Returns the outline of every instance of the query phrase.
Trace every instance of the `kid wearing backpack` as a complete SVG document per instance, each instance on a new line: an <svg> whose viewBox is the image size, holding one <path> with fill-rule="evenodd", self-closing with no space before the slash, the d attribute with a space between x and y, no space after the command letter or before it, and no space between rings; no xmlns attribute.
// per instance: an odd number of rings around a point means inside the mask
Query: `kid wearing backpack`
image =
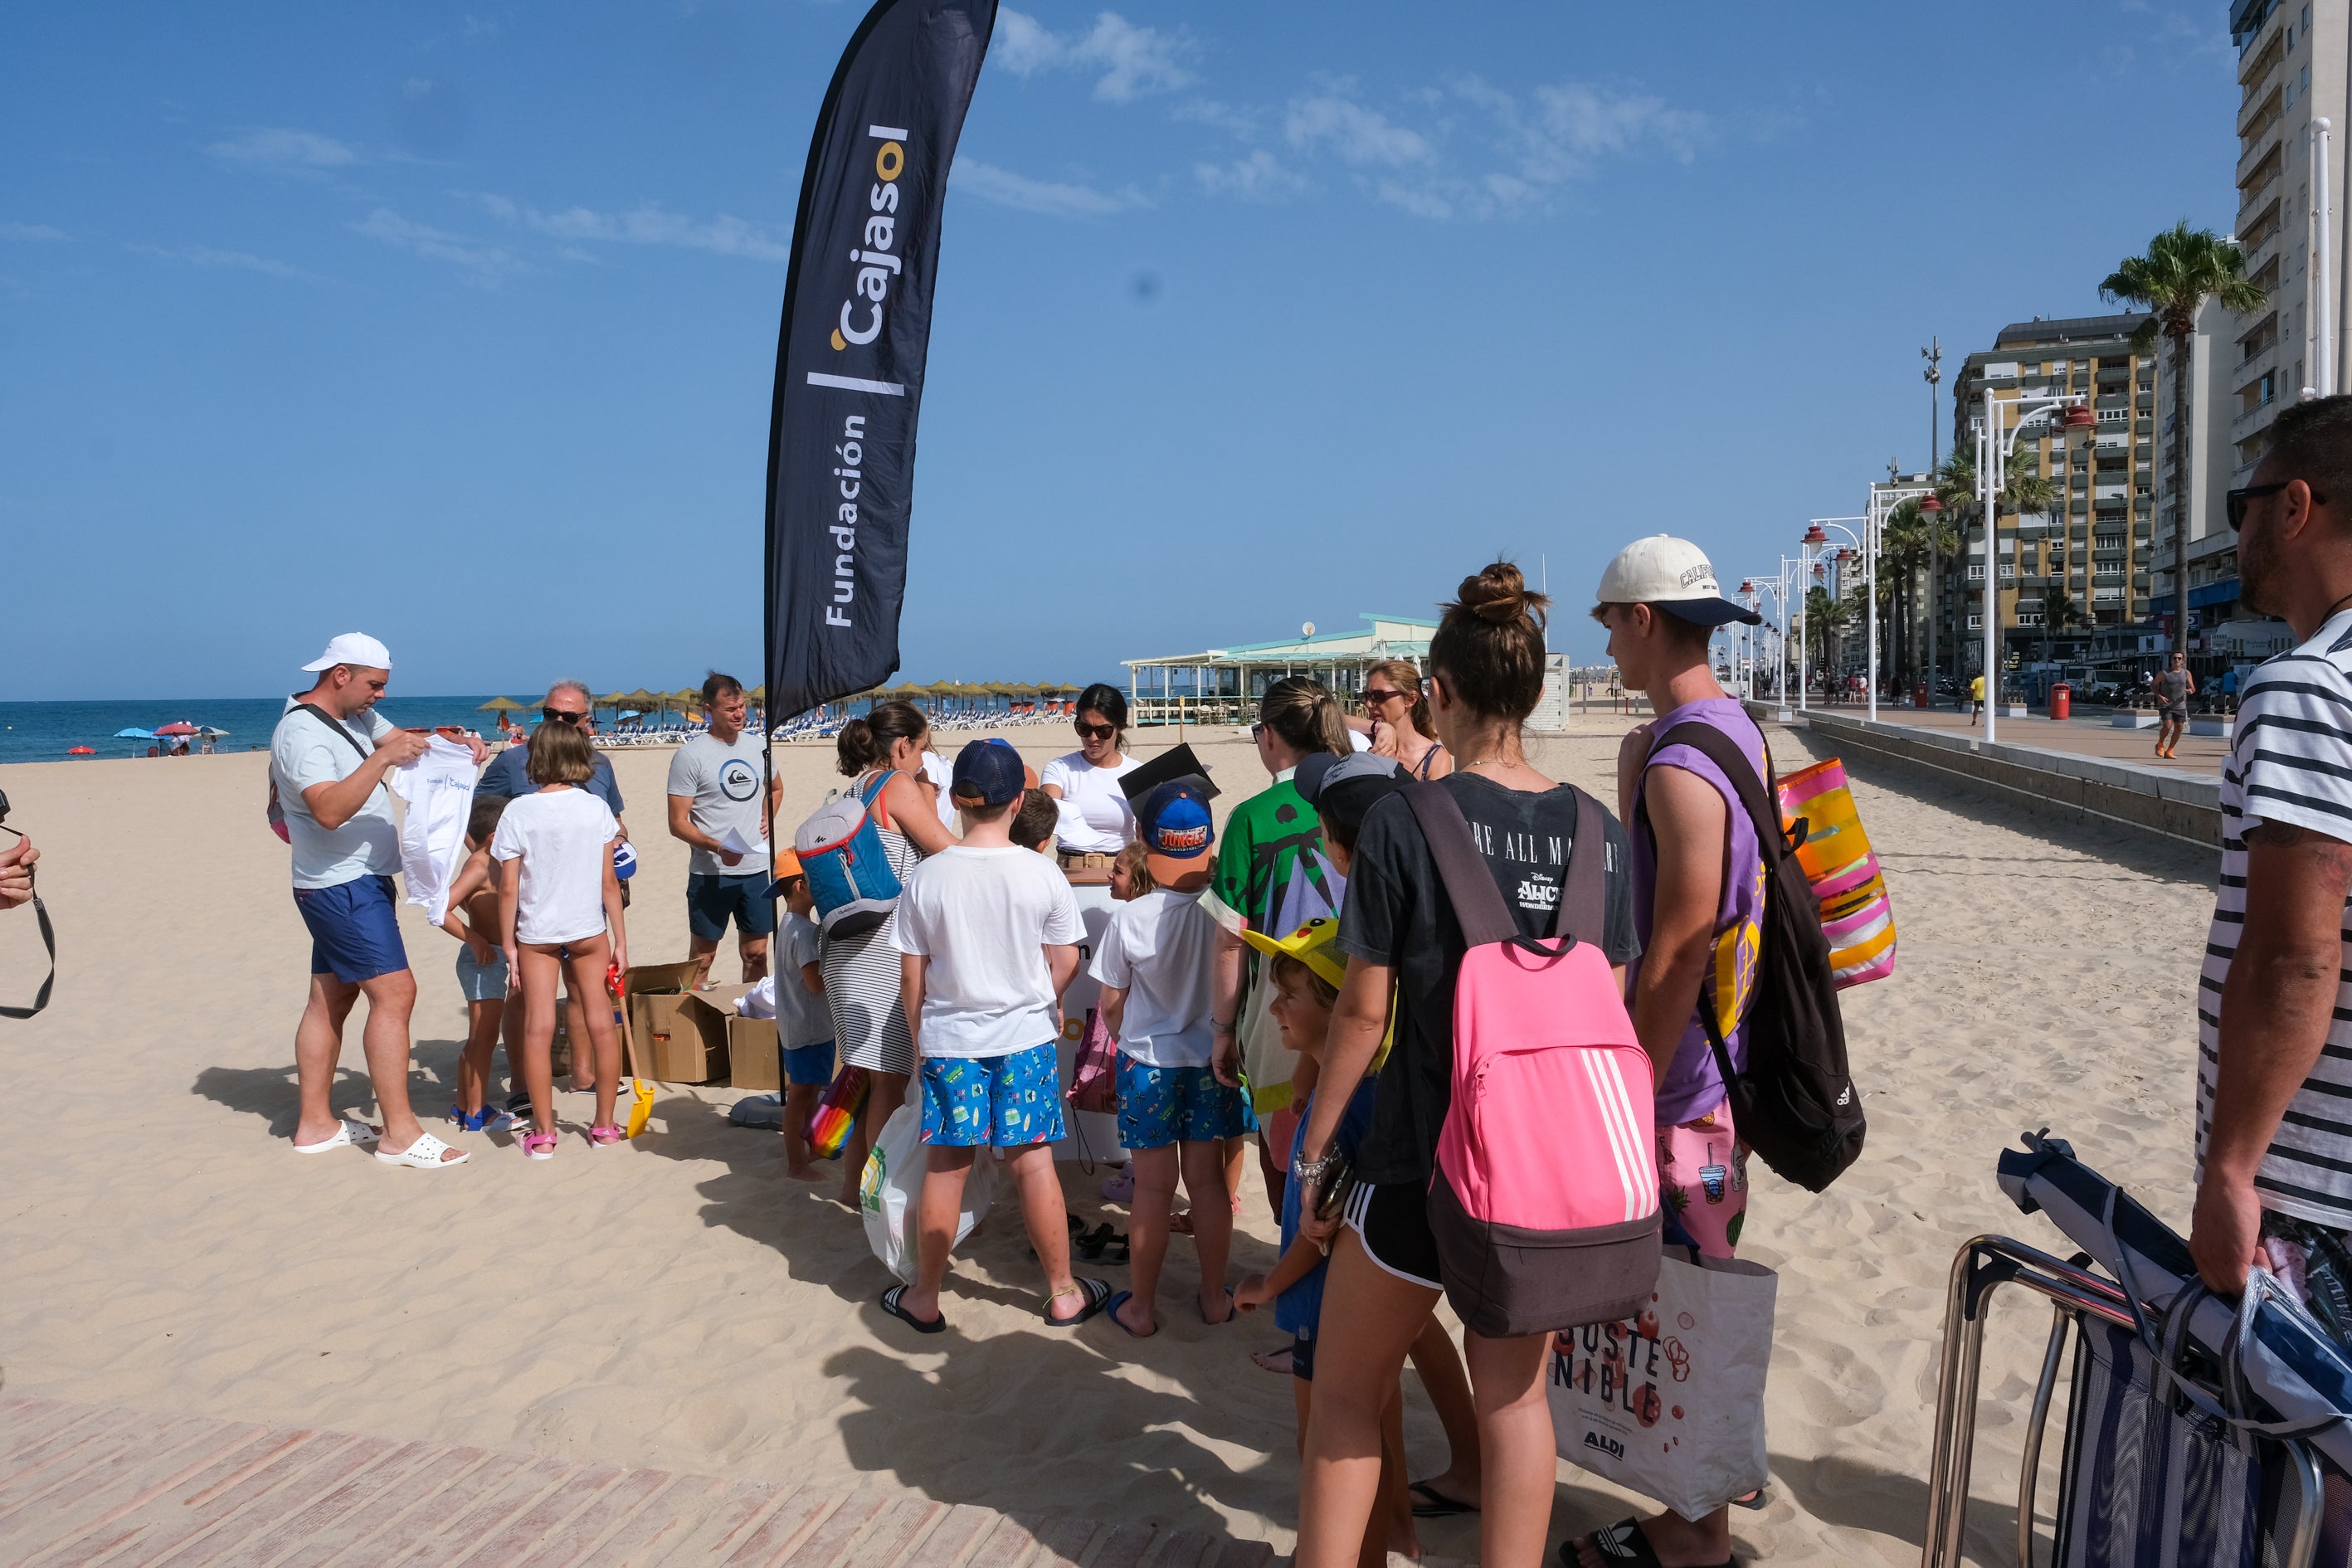
<svg viewBox="0 0 2352 1568"><path fill-rule="evenodd" d="M1701 1011L1712 1016L1736 1072L1747 1066L1747 1014L1757 967L1768 878L1763 852L1738 786L1717 761L1686 740L1660 746L1679 726L1702 725L1731 742L1760 783L1767 772L1763 735L1740 704L1716 682L1706 657L1712 631L1732 620L1756 624L1761 616L1723 598L1706 557L1689 542L1661 534L1629 544L1605 570L1593 616L1610 633L1608 650L1631 688L1645 691L1656 719L1628 732L1619 755L1619 801L1626 819L1646 826L1633 838L1635 916L1643 949L1633 965L1628 994L1634 1028L1655 1070L1656 1145L1662 1198L1706 1255L1730 1258L1741 1233L1748 1195L1746 1156ZM1574 1544L1583 1568L1648 1560L1670 1565L1729 1563L1731 1557L1727 1505L1694 1522L1667 1510L1647 1520L1629 1519Z"/></svg>
<svg viewBox="0 0 2352 1568"><path fill-rule="evenodd" d="M1406 1357L1448 1284L1436 1226L1442 1142L1481 1127L1492 1106L1454 1103L1457 977L1476 953L1490 967L1510 962L1524 941L1551 938L1557 920L1586 952L1564 949L1557 959L1594 1016L1566 1020L1600 1037L1610 1067L1634 1049L1611 972L1635 954L1626 837L1596 802L1536 772L1524 754L1521 728L1540 698L1545 667L1541 595L1529 592L1516 566L1498 562L1464 582L1431 641L1431 716L1456 771L1376 802L1365 816L1352 850L1336 943L1349 960L1292 1175L1310 1212L1340 1173L1337 1135L1350 1086L1367 1075L1394 1015L1394 1043L1377 1076L1373 1118L1347 1181L1317 1342L1295 1563L1301 1568L1353 1568L1379 1498L1381 1420ZM1551 1332L1506 1323L1465 1333L1480 1434L1480 1561L1490 1568L1540 1568L1558 1462L1543 1379ZM1654 1278L1657 1255L1654 1187L1610 1186L1612 1255L1634 1256L1644 1234ZM1606 1169L1616 1138L1579 1128L1573 1137L1475 1143L1469 1152L1497 1164L1596 1152ZM1473 894L1473 884L1444 873L1422 806L1452 813L1444 852L1463 875L1485 879L1485 897L1458 910L1449 883ZM1547 1190L1520 1195L1552 1204L1581 1197ZM1646 1120L1647 1097L1624 1108L1634 1126ZM1465 923L1488 937L1474 949ZM1502 1108L1540 1115L1541 1104Z"/></svg>

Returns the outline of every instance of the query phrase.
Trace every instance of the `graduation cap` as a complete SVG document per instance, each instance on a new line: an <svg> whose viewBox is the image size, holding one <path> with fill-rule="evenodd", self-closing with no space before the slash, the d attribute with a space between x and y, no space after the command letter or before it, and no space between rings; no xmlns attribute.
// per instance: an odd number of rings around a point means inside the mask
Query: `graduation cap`
<svg viewBox="0 0 2352 1568"><path fill-rule="evenodd" d="M1182 743L1122 775L1118 783L1130 805L1135 804L1161 784L1190 776L1199 780L1206 798L1213 798L1221 792L1209 779L1207 767L1199 760L1188 743Z"/></svg>

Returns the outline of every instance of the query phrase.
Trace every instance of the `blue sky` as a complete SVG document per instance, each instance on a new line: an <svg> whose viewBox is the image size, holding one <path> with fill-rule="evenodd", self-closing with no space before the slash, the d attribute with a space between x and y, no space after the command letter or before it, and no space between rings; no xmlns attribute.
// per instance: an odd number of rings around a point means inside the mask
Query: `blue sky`
<svg viewBox="0 0 2352 1568"><path fill-rule="evenodd" d="M2221 4L1913 5L1222 4L1024 5L1003 12L951 180L916 483L905 670L919 679L1088 679L1120 659L1352 624L1359 611L1421 615L1497 552L1547 571L1561 604L1554 647L1598 653L1583 611L1606 555L1637 532L1686 533L1730 575L1771 563L1813 514L1851 512L1890 457L1924 466L1929 417L1916 349L1938 333L1952 362L2012 319L2098 311L2096 280L2175 219L2229 229L2236 93ZM598 686L688 683L711 663L756 678L765 426L793 200L818 99L859 12L853 5L694 1L641 5L14 7L0 27L0 699L253 695L280 690L331 632L362 627L392 645L397 690L483 692L576 673Z"/></svg>

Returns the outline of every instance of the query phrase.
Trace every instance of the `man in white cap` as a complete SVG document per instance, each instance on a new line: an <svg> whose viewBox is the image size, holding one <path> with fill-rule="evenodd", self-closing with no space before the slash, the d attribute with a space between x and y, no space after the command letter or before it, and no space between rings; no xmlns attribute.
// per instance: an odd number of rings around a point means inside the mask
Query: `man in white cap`
<svg viewBox="0 0 2352 1568"><path fill-rule="evenodd" d="M425 751L427 735L396 728L373 710L387 686L392 660L383 644L362 633L335 636L320 657L302 668L318 678L310 689L289 698L270 745L273 816L291 846L294 900L313 940L310 993L295 1042L301 1110L293 1140L297 1152L318 1153L353 1144L378 1142L378 1160L432 1170L468 1158L420 1127L408 1102L409 1021L416 990L398 928L393 876L400 868L398 830L383 775ZM330 1099L348 1015L362 994L370 1002L362 1047L384 1126L383 1131L335 1115Z"/></svg>
<svg viewBox="0 0 2352 1568"><path fill-rule="evenodd" d="M1744 1159L1708 1033L1721 1035L1735 1070L1745 1066L1746 1019L1765 889L1763 858L1753 821L1729 767L1749 770L1751 784L1761 785L1768 767L1760 730L1713 677L1708 648L1716 627L1761 616L1725 598L1707 558L1691 542L1660 534L1627 545L1604 571L1592 616L1610 631L1608 648L1630 690L1646 692L1654 719L1627 734L1619 755L1619 812L1632 837L1634 915L1643 952L1627 971L1628 1000L1636 1033L1653 1062L1660 1190L1675 1218L1705 1255L1730 1258L1743 1228L1748 1194ZM1617 1563L1727 1564L1731 1558L1727 1505L1694 1522L1670 1511L1646 1520L1629 1519L1572 1544L1566 1556L1584 1568Z"/></svg>

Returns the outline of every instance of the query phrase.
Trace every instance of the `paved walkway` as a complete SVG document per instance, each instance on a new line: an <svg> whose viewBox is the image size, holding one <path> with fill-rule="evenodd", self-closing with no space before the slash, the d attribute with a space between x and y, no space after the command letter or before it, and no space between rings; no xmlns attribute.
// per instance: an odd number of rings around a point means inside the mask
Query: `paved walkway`
<svg viewBox="0 0 2352 1568"><path fill-rule="evenodd" d="M1272 1555L1267 1544L1131 1523L999 1512L906 1494L720 1479L458 1447L145 1413L34 1397L0 1397L0 1561L16 1568L157 1565L183 1568L457 1567L572 1568L575 1565L725 1564L753 1568L1264 1568Z"/></svg>
<svg viewBox="0 0 2352 1568"><path fill-rule="evenodd" d="M2187 736L2180 742L2175 759L2159 759L2153 755L2156 730L2121 730L2112 725L2105 709L2060 723L2036 713L2025 718L2000 717L1997 724L1997 742L2059 751L2164 772L2184 772L2209 777L2218 776L2229 752L2227 738ZM1945 733L1982 736L1982 726L1948 709L1921 710L1881 703L1879 721ZM1866 705L1856 702L1814 708L1829 719L1866 719Z"/></svg>

